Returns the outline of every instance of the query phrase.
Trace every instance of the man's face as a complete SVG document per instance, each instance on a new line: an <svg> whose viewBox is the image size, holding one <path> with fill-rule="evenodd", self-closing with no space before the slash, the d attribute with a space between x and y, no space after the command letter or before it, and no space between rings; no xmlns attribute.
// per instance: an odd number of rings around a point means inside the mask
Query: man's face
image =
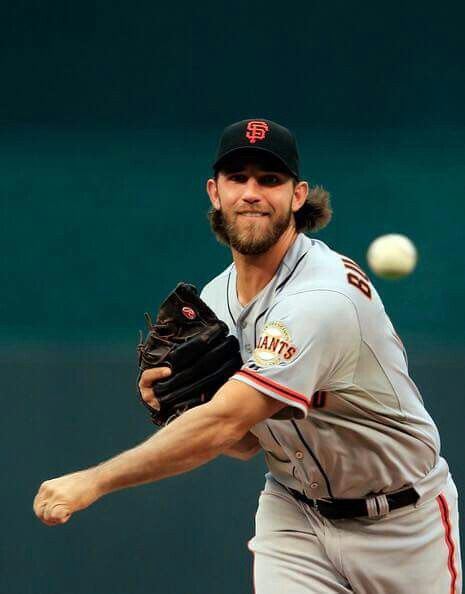
<svg viewBox="0 0 465 594"><path fill-rule="evenodd" d="M292 224L292 201L294 193L294 185L293 178L278 167L274 171L270 163L239 162L231 164L219 172L216 182L216 191L223 220L224 230L232 247L242 254L251 255L258 255L266 252L275 244L284 232Z"/></svg>

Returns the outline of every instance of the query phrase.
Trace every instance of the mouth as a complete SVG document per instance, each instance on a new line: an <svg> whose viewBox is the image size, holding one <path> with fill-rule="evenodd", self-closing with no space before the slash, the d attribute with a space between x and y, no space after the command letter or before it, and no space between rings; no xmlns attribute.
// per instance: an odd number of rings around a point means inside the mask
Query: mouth
<svg viewBox="0 0 465 594"><path fill-rule="evenodd" d="M261 218L269 216L268 213L259 212L253 211L246 211L237 213L239 217L240 216L254 218Z"/></svg>

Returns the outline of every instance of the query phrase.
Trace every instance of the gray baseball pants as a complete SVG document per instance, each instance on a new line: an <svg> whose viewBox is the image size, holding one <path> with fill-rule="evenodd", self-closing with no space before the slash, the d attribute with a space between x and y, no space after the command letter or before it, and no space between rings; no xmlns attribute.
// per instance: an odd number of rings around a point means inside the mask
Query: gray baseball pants
<svg viewBox="0 0 465 594"><path fill-rule="evenodd" d="M268 476L265 488L260 497L256 520L256 535L248 545L254 556L254 585L256 594L462 594L462 576L459 540L457 491L451 476L438 497L396 510L381 518L373 519L327 520L304 503L295 500L282 485Z"/></svg>

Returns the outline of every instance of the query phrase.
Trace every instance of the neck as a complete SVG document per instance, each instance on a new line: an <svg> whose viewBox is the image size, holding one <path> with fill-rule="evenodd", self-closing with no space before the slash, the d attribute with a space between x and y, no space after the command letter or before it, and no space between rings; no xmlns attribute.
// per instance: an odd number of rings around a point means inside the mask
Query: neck
<svg viewBox="0 0 465 594"><path fill-rule="evenodd" d="M232 252L237 274L237 282L236 287L239 303L244 306L252 300L268 283L274 276L286 253L297 237L297 233L294 227L289 227L281 236L277 242L265 253L258 255L245 255L238 252L232 247Z"/></svg>

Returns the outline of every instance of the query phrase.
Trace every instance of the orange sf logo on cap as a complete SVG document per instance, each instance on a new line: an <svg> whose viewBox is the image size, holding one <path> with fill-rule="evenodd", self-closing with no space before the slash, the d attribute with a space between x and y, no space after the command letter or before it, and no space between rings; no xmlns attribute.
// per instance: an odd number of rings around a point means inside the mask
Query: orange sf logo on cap
<svg viewBox="0 0 465 594"><path fill-rule="evenodd" d="M269 125L264 121L253 120L248 122L247 127L246 136L251 144L253 144L258 140L264 140L268 131L269 131Z"/></svg>

